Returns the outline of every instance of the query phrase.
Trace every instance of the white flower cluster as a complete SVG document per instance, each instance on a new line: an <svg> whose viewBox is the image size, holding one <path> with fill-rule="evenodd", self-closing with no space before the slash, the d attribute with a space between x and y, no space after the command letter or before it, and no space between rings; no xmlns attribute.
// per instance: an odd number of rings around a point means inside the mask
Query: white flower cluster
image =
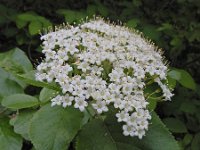
<svg viewBox="0 0 200 150"><path fill-rule="evenodd" d="M145 132L148 128L149 121L151 117L150 113L147 108L148 101L143 90L148 86L147 81L153 81L162 90L164 99L169 100L173 94L170 91L163 81L166 81L167 68L163 62L161 54L155 47L155 46L146 40L139 34L125 27L105 22L103 19L97 19L75 26L68 26L42 36L40 40L43 40L43 53L46 55L44 61L39 65L37 67L36 79L40 81L55 82L61 87L62 92L51 100L53 105L61 105L65 107L73 105L74 107L84 111L87 106L90 105L100 114L109 110L108 105L112 105L119 111L116 115L118 122L124 122L123 129L123 134L126 136L136 136L141 139L145 134Z"/></svg>

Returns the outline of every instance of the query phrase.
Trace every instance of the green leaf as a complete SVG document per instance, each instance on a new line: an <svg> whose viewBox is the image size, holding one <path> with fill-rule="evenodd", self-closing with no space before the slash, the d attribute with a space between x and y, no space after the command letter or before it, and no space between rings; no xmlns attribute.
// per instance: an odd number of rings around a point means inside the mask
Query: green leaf
<svg viewBox="0 0 200 150"><path fill-rule="evenodd" d="M163 121L165 125L169 128L169 130L175 133L186 133L187 131L187 129L184 123L178 119L176 118L164 118Z"/></svg>
<svg viewBox="0 0 200 150"><path fill-rule="evenodd" d="M150 125L145 137L141 140L135 137L127 137L122 134L122 129L121 124L117 122L115 117L113 116L115 115L108 115L104 121L100 119L96 119L85 125L77 137L77 139L76 146L77 150L86 150L84 149L91 150L100 150L104 149L115 150L121 149L126 150L160 150L162 146L162 150L169 150L171 149L176 150L180 150L180 149L177 143L174 139L174 138L164 126L157 115L154 112L152 115L153 117Z"/></svg>
<svg viewBox="0 0 200 150"><path fill-rule="evenodd" d="M43 103L50 101L51 99L57 95L57 91L51 89L45 88L43 88L40 93L39 100Z"/></svg>
<svg viewBox="0 0 200 150"><path fill-rule="evenodd" d="M9 124L9 119L7 118L2 118L1 116L0 121L0 150L21 150L22 146L22 138L18 135L15 133L14 133L12 128Z"/></svg>
<svg viewBox="0 0 200 150"><path fill-rule="evenodd" d="M35 13L27 12L25 13L20 14L16 17L19 19L23 21L29 22L34 21L38 20L37 19L37 15Z"/></svg>
<svg viewBox="0 0 200 150"><path fill-rule="evenodd" d="M44 28L48 27L52 25L50 21L44 17L40 16L35 13L29 12L25 13L24 13L17 16L16 23L17 27L20 28L24 27L28 22L30 22L29 27L29 33L32 35L34 35L38 33L38 31L42 29L43 28Z"/></svg>
<svg viewBox="0 0 200 150"><path fill-rule="evenodd" d="M126 25L129 27L134 28L138 25L139 21L138 19L132 19L128 21Z"/></svg>
<svg viewBox="0 0 200 150"><path fill-rule="evenodd" d="M195 90L196 89L196 85L194 80L190 74L186 71L184 70L180 70L181 74L181 80L179 81L181 85L187 88Z"/></svg>
<svg viewBox="0 0 200 150"><path fill-rule="evenodd" d="M112 137L104 124L102 120L98 119L93 119L93 120L84 126L81 131L77 138L77 143L76 150L112 150L116 150L117 148L115 141L112 140Z"/></svg>
<svg viewBox="0 0 200 150"><path fill-rule="evenodd" d="M20 29L26 26L27 25L27 21L22 20L18 19L16 19L15 22L18 28Z"/></svg>
<svg viewBox="0 0 200 150"><path fill-rule="evenodd" d="M1 68L0 69L0 90L1 88L0 93L0 103L1 101L1 97L2 99L5 95L6 96L17 93L23 93L23 89L12 77L9 73L5 71Z"/></svg>
<svg viewBox="0 0 200 150"><path fill-rule="evenodd" d="M14 94L3 98L2 103L2 105L8 108L13 109L18 109L27 108L35 106L39 104L38 99L32 96L24 94Z"/></svg>
<svg viewBox="0 0 200 150"><path fill-rule="evenodd" d="M30 138L34 146L37 150L66 150L69 145L69 144L73 139L77 133L81 126L83 115L80 111L72 107L63 108L60 106L51 107L50 104L46 104L48 105L43 106L34 116L31 122L30 127Z"/></svg>
<svg viewBox="0 0 200 150"><path fill-rule="evenodd" d="M71 10L64 9L61 9L57 10L58 15L59 14L64 15L65 19L66 22L71 23L75 22L76 21L80 21L80 19L82 19L86 17L86 13L84 12L80 12L79 10L79 12Z"/></svg>
<svg viewBox="0 0 200 150"><path fill-rule="evenodd" d="M196 85L194 80L191 76L187 71L181 69L173 68L168 74L168 76L176 80L183 86L190 89L194 90L196 89Z"/></svg>
<svg viewBox="0 0 200 150"><path fill-rule="evenodd" d="M155 110L156 106L157 106L158 100L155 99L150 97L149 99L148 97L149 106L148 104L148 109L151 110Z"/></svg>
<svg viewBox="0 0 200 150"><path fill-rule="evenodd" d="M32 118L35 112L34 110L22 110L24 111L20 111L15 117L10 120L10 124L15 127L14 128L15 133L17 133L21 135L23 135L21 136L27 140L29 140L30 139L28 133L29 135L29 131L30 121Z"/></svg>
<svg viewBox="0 0 200 150"><path fill-rule="evenodd" d="M86 124L87 124L89 119L92 118L91 113L90 115L89 111L85 110L83 112L84 116L82 120L81 126L82 124L82 126Z"/></svg>
<svg viewBox="0 0 200 150"><path fill-rule="evenodd" d="M29 33L32 35L38 34L41 29L42 29L42 25L41 22L37 21L33 21L29 24L28 28L29 26Z"/></svg>
<svg viewBox="0 0 200 150"><path fill-rule="evenodd" d="M177 80L177 81L181 79L181 72L180 72L177 70L172 70L168 72L168 76L172 78L173 79Z"/></svg>
<svg viewBox="0 0 200 150"><path fill-rule="evenodd" d="M65 21L71 23L73 23L76 19L76 12L71 10L59 9L57 12L57 13L65 16Z"/></svg>
<svg viewBox="0 0 200 150"><path fill-rule="evenodd" d="M185 146L190 144L192 140L192 138L193 138L191 134L186 134L183 139L183 143Z"/></svg>
<svg viewBox="0 0 200 150"><path fill-rule="evenodd" d="M33 67L31 63L26 55L23 51L18 48L15 48L9 51L4 53L0 53L0 67L5 68L5 70L9 70L10 72L10 70L16 72L27 72L33 69Z"/></svg>
<svg viewBox="0 0 200 150"><path fill-rule="evenodd" d="M174 89L176 86L176 80L168 76L167 77L167 84L170 89Z"/></svg>
<svg viewBox="0 0 200 150"><path fill-rule="evenodd" d="M147 24L143 26L143 31L144 35L151 39L156 41L160 41L160 39L161 33L157 31L157 30L156 26L151 25Z"/></svg>
<svg viewBox="0 0 200 150"><path fill-rule="evenodd" d="M41 16L39 16L37 17L38 21L42 23L42 27L45 28L50 27L48 26L52 26L52 23L47 19Z"/></svg>
<svg viewBox="0 0 200 150"><path fill-rule="evenodd" d="M44 87L58 91L60 91L60 86L59 88L56 84L52 83L49 83L37 81L35 79L35 70L33 70L25 74L21 75L17 75L18 78L28 84L31 85L39 87Z"/></svg>

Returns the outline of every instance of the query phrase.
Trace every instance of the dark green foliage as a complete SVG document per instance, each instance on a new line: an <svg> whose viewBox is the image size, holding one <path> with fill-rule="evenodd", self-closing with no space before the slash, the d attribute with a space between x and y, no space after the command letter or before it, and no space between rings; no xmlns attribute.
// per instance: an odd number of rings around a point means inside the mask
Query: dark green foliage
<svg viewBox="0 0 200 150"><path fill-rule="evenodd" d="M39 103L38 99L32 96L24 94L12 94L14 95L7 96L3 98L2 103L1 101L2 106L12 109L16 109L16 110L18 109L27 108L35 106L37 106Z"/></svg>
<svg viewBox="0 0 200 150"><path fill-rule="evenodd" d="M9 125L9 118L5 117L0 117L0 149L5 150L13 150L13 149L17 150L21 150L22 146L22 139L19 135L14 132L11 125Z"/></svg>
<svg viewBox="0 0 200 150"><path fill-rule="evenodd" d="M87 124L89 118L91 117L88 112L84 112L84 116L72 108L66 110L56 107L54 112L48 103L55 93L60 91L56 84L49 84L42 82L35 81L33 68L43 56L41 53L41 44L39 32L45 33L49 27L61 24L66 21L72 24L75 22L79 23L80 19L88 16L99 15L114 21L120 20L130 28L134 28L144 33L144 36L149 38L164 50L164 54L170 62L170 66L181 69L172 68L168 74L168 83L171 88L176 87L175 91L175 95L172 102L160 103L151 96L148 100L150 102L149 109L156 111L175 137L182 149L187 150L199 150L200 144L200 68L200 55L199 51L200 43L200 5L199 0L171 0L167 1L149 0L88 0L84 1L80 0L50 0L46 1L36 0L0 0L0 52L6 52L0 54L0 149L5 150L17 150L22 148L22 141L31 147L30 139L36 149L45 149L41 145L46 144L46 149L58 149L75 148L84 150L83 146L87 147L88 142L81 143L80 139L86 137L84 129L90 131L92 125L97 124L93 127L95 132L99 131L99 135L94 134L94 137L101 138L101 141L92 141L105 144L105 150L110 149L116 149L116 146L106 147L107 142L113 143L111 135L107 135L108 130L105 125L110 126L108 122L97 119ZM152 141L153 145L138 142L134 143L134 149L149 149L156 150L157 144L151 136L148 136L144 139ZM37 87L44 87L39 94L27 95L26 90L28 85L32 85L34 89L41 90ZM127 140L128 143L117 143L117 149L133 149L132 141ZM170 144L176 146L176 142L170 138L168 145L161 142L160 147L173 150L178 148L171 148ZM151 125L151 128L164 128L158 117L154 116L153 122L158 122ZM160 131L160 136L157 131L155 133L162 138L166 138L171 137L166 129ZM79 136L74 139L78 131L84 123L85 125ZM75 128L66 127L71 130L66 130L65 126L70 126L69 123L74 123ZM110 69L109 65L107 71L102 75L106 78ZM68 114L75 111L72 115L76 115L75 120ZM57 120L53 120L52 116L58 116ZM48 133L46 128L50 128L52 133ZM106 134L106 138L102 139L104 131ZM150 93L152 88L145 90ZM68 140L62 141L64 136ZM116 136L120 141L120 135ZM77 68L77 75L80 71ZM9 125L9 118L12 118ZM62 124L58 123L62 119ZM148 132L154 133L154 130Z"/></svg>
<svg viewBox="0 0 200 150"><path fill-rule="evenodd" d="M36 112L31 120L29 130L29 135L32 142L35 148L39 150L51 150L49 149L56 150L64 150L67 148L74 137L80 129L82 124L81 123L83 118L83 114L78 110L72 107L64 108L58 106L53 108L52 108L49 103L48 105L43 106L40 110Z"/></svg>
<svg viewBox="0 0 200 150"><path fill-rule="evenodd" d="M160 148L164 145L166 146L161 149L163 150L167 150L171 149L175 150L179 150L178 142L174 141L172 136L162 123L159 118L154 112L151 117L153 117L152 122L146 135L141 141L137 138L130 137L126 137L122 134L122 130L120 125L117 121L113 114L108 114L106 119L105 120L101 119L95 119L93 120L89 123L85 125L80 133L77 138L76 146L77 150L94 150L92 149L99 150L116 150L120 149L131 150L160 150Z"/></svg>
<svg viewBox="0 0 200 150"><path fill-rule="evenodd" d="M29 135L29 131L30 121L32 118L35 112L35 110L21 110L17 116L13 117L10 121L10 126L11 124L14 128L14 131L22 136L24 139L29 140L30 140Z"/></svg>

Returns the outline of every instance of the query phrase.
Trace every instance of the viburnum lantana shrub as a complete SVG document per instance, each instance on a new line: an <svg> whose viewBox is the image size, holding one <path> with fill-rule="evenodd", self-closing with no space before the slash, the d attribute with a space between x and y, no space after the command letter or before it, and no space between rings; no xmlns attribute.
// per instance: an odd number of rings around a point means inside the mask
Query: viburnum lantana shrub
<svg viewBox="0 0 200 150"><path fill-rule="evenodd" d="M39 81L55 82L61 87L62 91L51 100L52 106L59 105L63 107L73 106L83 112L90 105L99 114L109 111L110 106L113 105L117 111L116 115L118 122L124 122L122 127L124 136L136 136L141 139L145 134L148 128L151 117L150 111L148 109L148 98L152 94L146 94L145 89L151 84L155 84L159 88L153 92L160 93L163 100L170 100L173 95L167 85L167 68L166 63L163 59L161 50L154 46L151 42L147 40L139 33L126 27L120 25L116 25L99 18L74 26L66 25L65 27L59 28L42 36L40 40L43 40L43 48L42 52L45 54L45 58L41 64L37 66L36 79Z"/></svg>

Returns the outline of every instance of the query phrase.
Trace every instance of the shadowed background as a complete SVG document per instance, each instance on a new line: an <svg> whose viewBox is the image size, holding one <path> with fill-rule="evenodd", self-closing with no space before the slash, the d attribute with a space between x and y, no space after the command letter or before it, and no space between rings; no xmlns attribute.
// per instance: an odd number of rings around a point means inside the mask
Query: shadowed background
<svg viewBox="0 0 200 150"><path fill-rule="evenodd" d="M185 89L178 85L175 90L175 95L172 102L160 103L156 110L180 144L185 150L198 150L200 146L200 91L199 87L200 80L199 75L200 77L200 42L200 4L198 0L159 0L161 1L153 0L87 0L83 1L79 0L24 0L0 0L0 53L18 47L26 53L33 64L37 64L36 59L40 59L42 57L40 44L41 44L40 37L38 31L49 26L62 24L64 22L70 22L68 23L78 22L81 18L85 18L87 16L91 17L95 14L103 17L108 18L112 21L121 21L131 28L134 28L144 33L145 37L149 38L157 45L164 50L164 54L169 61L171 66L187 70L193 77L197 85L196 91Z"/></svg>

